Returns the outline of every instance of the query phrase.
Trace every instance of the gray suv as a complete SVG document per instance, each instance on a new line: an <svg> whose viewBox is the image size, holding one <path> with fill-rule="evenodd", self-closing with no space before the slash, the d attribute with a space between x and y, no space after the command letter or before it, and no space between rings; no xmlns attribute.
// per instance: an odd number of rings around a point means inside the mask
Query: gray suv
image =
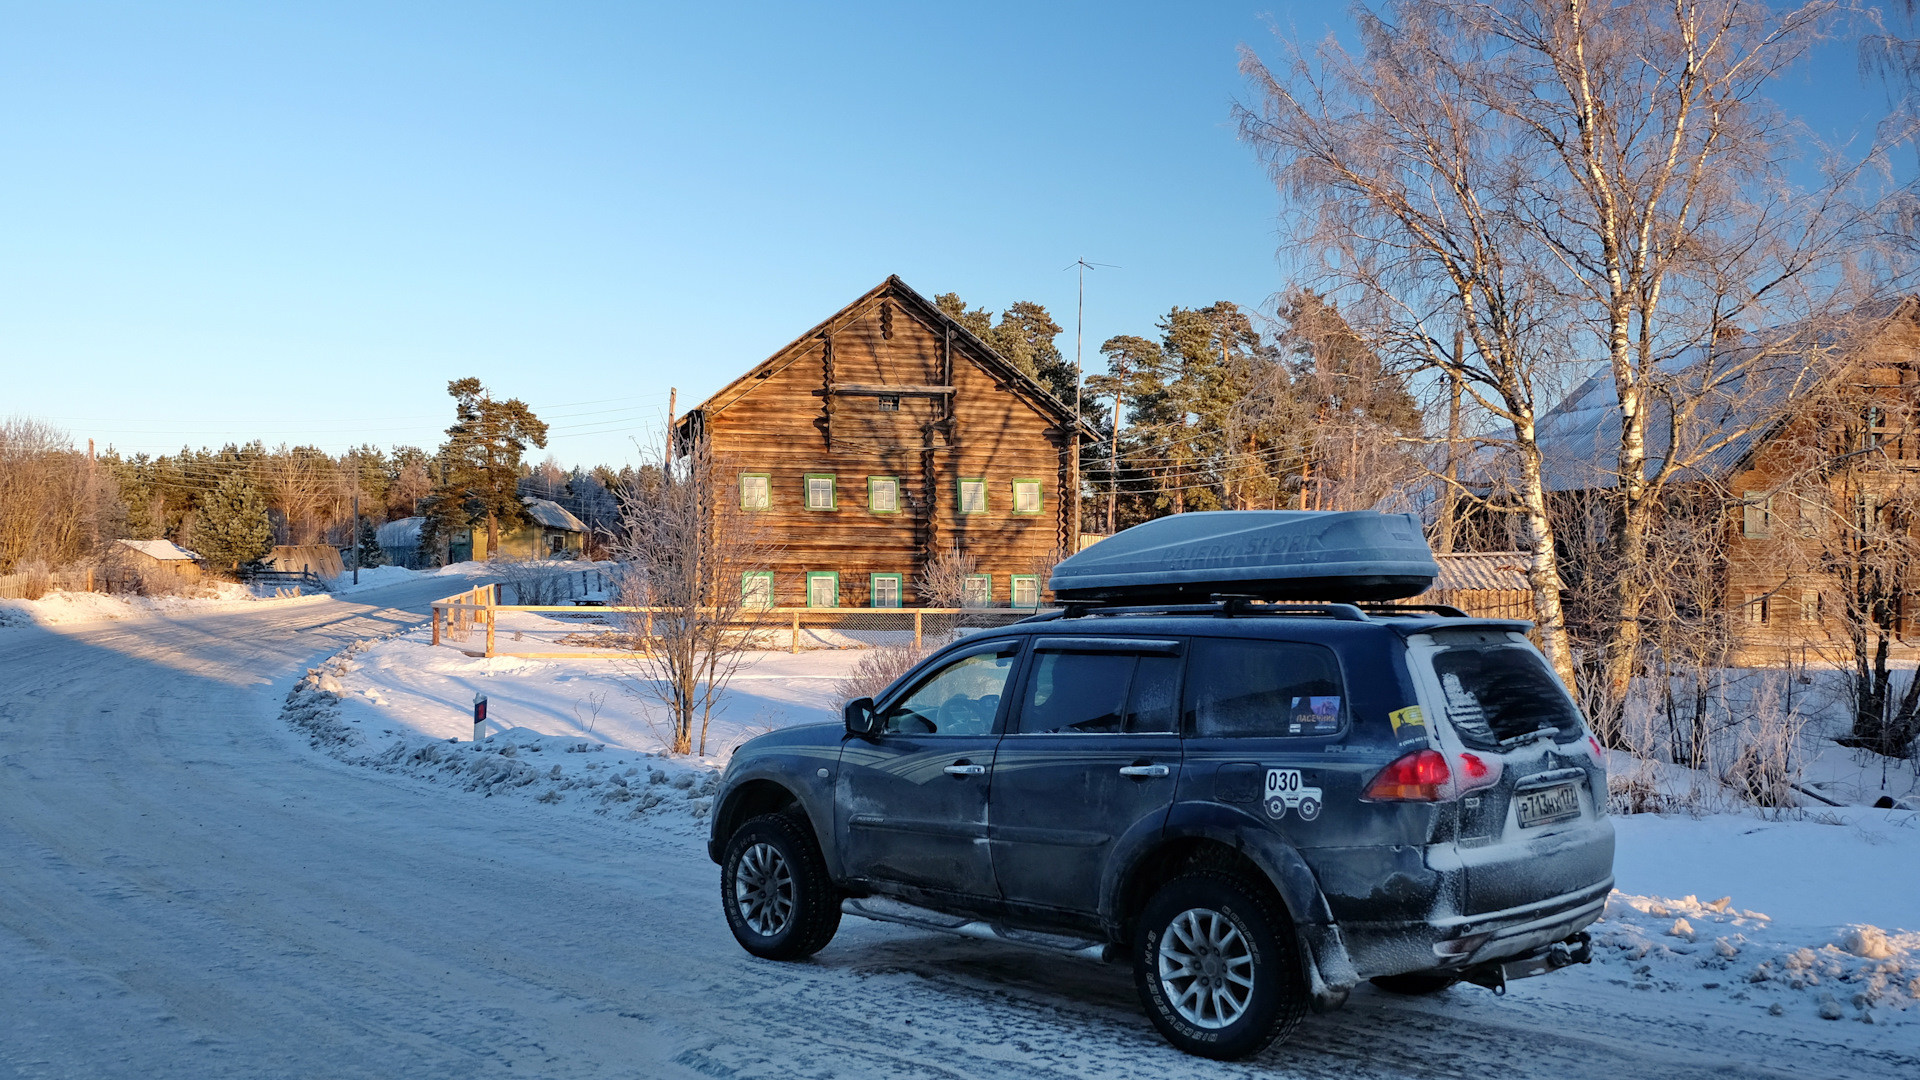
<svg viewBox="0 0 1920 1080"><path fill-rule="evenodd" d="M722 906L737 941L756 956L793 961L825 947L844 913L1130 964L1148 1017L1174 1046L1205 1057L1242 1058L1291 1033L1307 1011L1337 1007L1362 979L1395 993L1431 993L1463 980L1493 988L1589 958L1587 934L1612 886L1613 837L1602 751L1520 622L1471 618L1446 608L1270 603L1228 596L1201 603L1088 603L966 638L935 652L876 698L848 703L843 724L790 728L754 739L733 756L715 802L708 853L722 868Z"/></svg>

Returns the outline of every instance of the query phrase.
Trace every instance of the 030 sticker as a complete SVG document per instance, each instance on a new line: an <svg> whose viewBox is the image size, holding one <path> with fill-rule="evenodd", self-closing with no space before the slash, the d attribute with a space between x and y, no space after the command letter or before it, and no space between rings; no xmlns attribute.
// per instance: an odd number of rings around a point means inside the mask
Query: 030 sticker
<svg viewBox="0 0 1920 1080"><path fill-rule="evenodd" d="M1320 814L1323 804L1321 787L1305 785L1301 769L1271 768L1266 773L1264 805L1269 816L1277 821L1284 818L1291 807L1303 822L1315 821Z"/></svg>

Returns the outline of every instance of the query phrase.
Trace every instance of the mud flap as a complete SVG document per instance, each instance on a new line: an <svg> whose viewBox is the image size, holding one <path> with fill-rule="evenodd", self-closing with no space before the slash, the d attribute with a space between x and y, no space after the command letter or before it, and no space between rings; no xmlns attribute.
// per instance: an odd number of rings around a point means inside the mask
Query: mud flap
<svg viewBox="0 0 1920 1080"><path fill-rule="evenodd" d="M1310 1010L1319 1015L1342 1008L1358 978L1338 927L1331 925L1310 925L1301 928L1296 937L1297 946L1304 961L1303 966L1308 985ZM1328 980L1329 972L1337 977L1346 976L1345 982Z"/></svg>

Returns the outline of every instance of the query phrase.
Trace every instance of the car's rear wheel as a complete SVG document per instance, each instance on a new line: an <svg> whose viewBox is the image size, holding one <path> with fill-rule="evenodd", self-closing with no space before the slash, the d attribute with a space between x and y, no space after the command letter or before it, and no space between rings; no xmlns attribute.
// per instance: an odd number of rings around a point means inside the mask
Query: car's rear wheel
<svg viewBox="0 0 1920 1080"><path fill-rule="evenodd" d="M840 897L828 874L817 842L806 822L787 814L768 814L748 820L730 839L722 859L722 904L730 928L740 945L755 956L778 960L800 959L815 953L827 945L837 931L841 919Z"/></svg>
<svg viewBox="0 0 1920 1080"><path fill-rule="evenodd" d="M1388 976L1377 976L1369 979L1375 986L1390 993L1407 996L1424 996L1444 991L1459 981L1457 976L1423 973L1407 973Z"/></svg>
<svg viewBox="0 0 1920 1080"><path fill-rule="evenodd" d="M1230 873L1203 869L1169 880L1146 905L1135 942L1135 981L1149 1018L1173 1046L1195 1055L1226 1060L1249 1056L1291 1033L1307 1011L1308 1002L1290 922L1271 893Z"/></svg>

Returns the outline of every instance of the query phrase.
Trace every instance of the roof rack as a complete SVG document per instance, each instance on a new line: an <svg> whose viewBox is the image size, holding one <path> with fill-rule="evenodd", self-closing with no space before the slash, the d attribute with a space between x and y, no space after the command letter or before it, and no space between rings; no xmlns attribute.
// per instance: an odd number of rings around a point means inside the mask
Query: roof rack
<svg viewBox="0 0 1920 1080"><path fill-rule="evenodd" d="M1221 618L1256 616L1295 616L1332 618L1337 621L1371 622L1365 611L1351 603L1303 603L1265 602L1253 597L1218 593L1204 603L1129 604L1116 601L1066 601L1060 610L1039 615L1024 621L1031 622L1113 615L1203 615Z"/></svg>
<svg viewBox="0 0 1920 1080"><path fill-rule="evenodd" d="M1430 612L1444 617L1455 618L1473 618L1470 614L1454 606L1441 604L1394 604L1369 603L1360 605L1364 611L1390 615L1404 613Z"/></svg>

